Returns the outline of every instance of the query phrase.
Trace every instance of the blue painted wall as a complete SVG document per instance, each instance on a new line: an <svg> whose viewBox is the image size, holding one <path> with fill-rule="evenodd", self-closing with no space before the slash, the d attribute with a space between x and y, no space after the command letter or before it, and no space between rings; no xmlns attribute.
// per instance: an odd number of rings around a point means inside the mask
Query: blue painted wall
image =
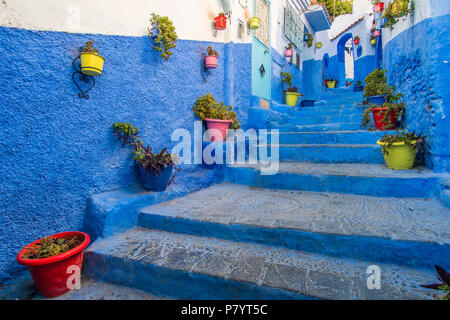
<svg viewBox="0 0 450 320"><path fill-rule="evenodd" d="M304 99L319 99L323 92L323 87L322 70L323 60L318 60L311 59L303 62L303 75L304 73L303 82L303 93L305 94ZM333 64L332 59L334 57L331 57L329 65Z"/></svg>
<svg viewBox="0 0 450 320"><path fill-rule="evenodd" d="M158 150L165 146L171 148L175 143L170 142L170 135L175 128L193 129L192 105L198 96L211 92L218 99L233 104L245 128L250 103L251 81L250 76L251 54L250 44L229 44L179 40L173 56L168 62L163 62L158 53L153 51L148 37L113 36L33 31L0 27L0 85L2 92L0 103L0 139L1 143L0 182L0 237L3 244L0 248L0 284L22 270L15 261L15 256L21 247L40 237L57 232L81 228L88 198L94 194L136 183L138 179L132 167L132 155L129 148L123 148L112 133L112 124L116 121L131 122L140 128L143 140ZM100 54L105 57L104 74L98 78L88 100L78 98L78 92L72 81L72 62L78 47L91 38L99 42ZM200 49L212 45L220 54L217 68L204 84L200 72ZM184 166L184 170L195 170L194 166Z"/></svg>
<svg viewBox="0 0 450 320"><path fill-rule="evenodd" d="M428 136L428 144L426 159L427 166L433 167L435 171L450 172L450 91L447 86L450 81L450 55L447 47L450 42L450 15L429 18L404 31L386 44L383 53L384 68L388 70L388 81L403 93L406 105L406 126L408 130L415 130ZM432 12L443 3L441 2L432 2Z"/></svg>
<svg viewBox="0 0 450 320"><path fill-rule="evenodd" d="M281 81L281 71L286 72L290 72L293 76L293 85L297 86L299 92L303 93L303 79L302 72L296 65L296 53L294 49L292 60L292 64L290 58L284 58L284 52L280 53L272 47L271 51L272 59L272 69L271 90L272 100L276 102L284 104L285 103L284 92L285 87L283 87L283 83Z"/></svg>

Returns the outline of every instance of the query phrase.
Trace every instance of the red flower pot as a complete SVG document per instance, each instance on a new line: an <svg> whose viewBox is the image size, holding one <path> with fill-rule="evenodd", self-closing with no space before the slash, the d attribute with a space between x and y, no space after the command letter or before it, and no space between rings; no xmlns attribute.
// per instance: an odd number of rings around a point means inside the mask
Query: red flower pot
<svg viewBox="0 0 450 320"><path fill-rule="evenodd" d="M232 120L228 120L212 119L205 118L204 120L206 121L207 129L212 131L208 132L211 141L219 142L224 140L226 139L227 131L229 127L232 122Z"/></svg>
<svg viewBox="0 0 450 320"><path fill-rule="evenodd" d="M293 49L286 49L285 52L285 57L291 57L293 54Z"/></svg>
<svg viewBox="0 0 450 320"><path fill-rule="evenodd" d="M213 69L215 69L217 66L218 57L213 55L209 55L205 57L205 64L206 68Z"/></svg>
<svg viewBox="0 0 450 320"><path fill-rule="evenodd" d="M390 111L389 114L390 123L386 124L383 120L387 109L389 108L374 108L373 110L372 108L372 113L375 125L375 127L379 130L389 130L394 129L396 124L397 118L395 111Z"/></svg>
<svg viewBox="0 0 450 320"><path fill-rule="evenodd" d="M323 80L325 81L325 87L328 87L327 82L328 84L328 79Z"/></svg>
<svg viewBox="0 0 450 320"><path fill-rule="evenodd" d="M354 39L354 44L357 45L359 44L360 40L358 39Z"/></svg>
<svg viewBox="0 0 450 320"><path fill-rule="evenodd" d="M379 13L381 13L384 9L384 3L382 2L380 2L374 6L374 12Z"/></svg>
<svg viewBox="0 0 450 320"><path fill-rule="evenodd" d="M226 17L224 16L220 16L220 15L216 17L215 18L215 26L217 30L225 30L226 28Z"/></svg>
<svg viewBox="0 0 450 320"><path fill-rule="evenodd" d="M28 247L35 247L42 239L33 242L25 247L18 253L17 258L18 263L27 266L32 277L38 289L43 296L50 298L61 295L69 291L73 288L73 284L72 280L74 275L79 277L81 270L83 259L83 251L90 242L90 238L88 234L81 232L71 231L52 235L51 237L55 239L64 238L69 238L76 236L82 239L82 243L74 248L61 254L41 259L27 259L23 256L29 251Z"/></svg>

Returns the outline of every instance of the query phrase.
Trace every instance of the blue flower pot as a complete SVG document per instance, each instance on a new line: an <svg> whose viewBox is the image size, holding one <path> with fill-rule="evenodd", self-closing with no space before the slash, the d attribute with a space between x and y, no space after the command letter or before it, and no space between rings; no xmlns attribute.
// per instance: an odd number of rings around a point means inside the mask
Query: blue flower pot
<svg viewBox="0 0 450 320"><path fill-rule="evenodd" d="M312 107L314 104L315 100L302 100L301 105L303 107Z"/></svg>
<svg viewBox="0 0 450 320"><path fill-rule="evenodd" d="M363 91L363 88L365 87L361 86L354 86L353 89L354 92L359 92Z"/></svg>
<svg viewBox="0 0 450 320"><path fill-rule="evenodd" d="M378 95L376 96L372 96L367 98L367 99L370 104L380 105L380 106L384 104L386 101L386 97L382 95Z"/></svg>
<svg viewBox="0 0 450 320"><path fill-rule="evenodd" d="M149 174L146 169L143 169L139 164L139 171L143 184L144 188L149 191L154 191L158 192L166 190L173 171L173 166L169 166L164 169L157 177L151 168Z"/></svg>

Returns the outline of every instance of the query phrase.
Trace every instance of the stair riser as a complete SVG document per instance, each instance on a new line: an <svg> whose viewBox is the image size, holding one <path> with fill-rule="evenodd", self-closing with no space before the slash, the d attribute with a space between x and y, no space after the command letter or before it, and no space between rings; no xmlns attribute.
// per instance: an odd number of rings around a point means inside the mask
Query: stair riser
<svg viewBox="0 0 450 320"><path fill-rule="evenodd" d="M363 111L359 109L352 105L343 106L341 105L334 106L334 107L322 105L310 107L302 107L274 106L270 108L270 110L284 114L293 115L315 116L324 115L332 115L336 116L343 115L362 114Z"/></svg>
<svg viewBox="0 0 450 320"><path fill-rule="evenodd" d="M325 147L322 146L318 147L279 147L279 157L280 161L297 161L302 162L325 163L377 163L381 164L385 162L380 148L376 147L361 147L357 148L347 147Z"/></svg>
<svg viewBox="0 0 450 320"><path fill-rule="evenodd" d="M361 120L361 115L357 115L335 116L324 116L310 117L306 117L301 115L289 118L287 123L294 125L313 125L318 124L318 125L322 124L341 123L357 122Z"/></svg>
<svg viewBox="0 0 450 320"><path fill-rule="evenodd" d="M318 133L304 134L300 133L296 134L278 134L280 144L376 144L377 140L380 139L379 134L372 132L358 132L356 133L338 133L332 134Z"/></svg>
<svg viewBox="0 0 450 320"><path fill-rule="evenodd" d="M146 291L158 296L163 296L181 299L202 299L206 300L215 299L237 299L241 300L278 299L313 299L300 293L293 291L264 286L259 286L248 282L229 280L208 275L164 268L156 265L146 263L142 263L137 260L123 259L88 251L86 254L86 261L83 267L84 274L90 278L110 282L114 284L132 287Z"/></svg>
<svg viewBox="0 0 450 320"><path fill-rule="evenodd" d="M434 263L446 268L450 267L450 263L447 257L450 256L450 246L408 241L401 241L365 236L352 236L316 233L284 228L267 228L236 224L229 225L158 215L155 211L155 214L147 213L139 215L139 224L143 227L171 232L224 239L233 241L258 243L266 245L277 246L335 257L358 259L381 263L391 263L432 269Z"/></svg>
<svg viewBox="0 0 450 320"><path fill-rule="evenodd" d="M331 192L382 197L417 198L429 198L433 197L436 184L437 184L437 178L413 178L407 179L387 177L370 177L348 176L326 175L315 175L288 173L278 173L274 175L260 175L259 171L251 168L225 167L224 170L224 177L227 182L256 187L277 189L322 192Z"/></svg>
<svg viewBox="0 0 450 320"><path fill-rule="evenodd" d="M309 132L342 131L348 131L361 130L360 122L350 123L335 123L331 124L311 125L281 125L271 122L273 123L264 123L263 126L258 127L258 128L262 127L267 128L279 129L280 132Z"/></svg>

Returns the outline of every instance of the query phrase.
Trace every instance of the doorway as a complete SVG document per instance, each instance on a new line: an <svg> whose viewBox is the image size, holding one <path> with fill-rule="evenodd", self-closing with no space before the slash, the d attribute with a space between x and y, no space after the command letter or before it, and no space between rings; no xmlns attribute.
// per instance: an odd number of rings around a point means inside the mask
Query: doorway
<svg viewBox="0 0 450 320"><path fill-rule="evenodd" d="M338 65L338 87L346 87L350 85L353 81L354 77L354 57L353 38L351 33L347 33L341 37L337 45Z"/></svg>

